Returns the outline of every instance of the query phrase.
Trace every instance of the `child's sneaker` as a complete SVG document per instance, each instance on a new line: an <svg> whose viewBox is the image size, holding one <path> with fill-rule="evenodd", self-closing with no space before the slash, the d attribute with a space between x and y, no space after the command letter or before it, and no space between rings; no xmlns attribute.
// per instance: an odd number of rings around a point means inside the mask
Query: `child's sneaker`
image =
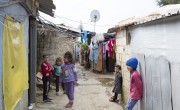
<svg viewBox="0 0 180 110"><path fill-rule="evenodd" d="M33 105L31 103L28 107L28 110L32 110L33 109Z"/></svg>
<svg viewBox="0 0 180 110"><path fill-rule="evenodd" d="M56 96L59 96L59 94L60 93L56 92Z"/></svg>
<svg viewBox="0 0 180 110"><path fill-rule="evenodd" d="M111 102L115 102L116 103L120 101L118 100L113 100L112 98L108 100Z"/></svg>
<svg viewBox="0 0 180 110"><path fill-rule="evenodd" d="M67 103L65 107L67 108L71 108L72 106L72 104L68 103L68 105Z"/></svg>

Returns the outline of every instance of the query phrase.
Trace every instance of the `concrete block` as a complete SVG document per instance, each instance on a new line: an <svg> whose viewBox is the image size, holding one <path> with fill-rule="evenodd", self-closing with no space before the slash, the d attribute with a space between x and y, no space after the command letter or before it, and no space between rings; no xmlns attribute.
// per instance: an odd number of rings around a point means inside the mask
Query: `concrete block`
<svg viewBox="0 0 180 110"><path fill-rule="evenodd" d="M128 102L129 93L129 89L125 87L123 87L123 101L126 106L127 100Z"/></svg>
<svg viewBox="0 0 180 110"><path fill-rule="evenodd" d="M125 55L126 59L125 61L127 61L131 56L128 54Z"/></svg>
<svg viewBox="0 0 180 110"><path fill-rule="evenodd" d="M122 46L118 45L116 49L117 49L116 52L119 53L124 53L124 48L125 50L124 46Z"/></svg>
<svg viewBox="0 0 180 110"><path fill-rule="evenodd" d="M116 38L121 38L126 36L126 30L125 29L118 32L117 33Z"/></svg>
<svg viewBox="0 0 180 110"><path fill-rule="evenodd" d="M122 53L122 62L126 62L126 54L124 53Z"/></svg>
<svg viewBox="0 0 180 110"><path fill-rule="evenodd" d="M124 74L123 78L128 81L130 80L130 73L128 72L124 72Z"/></svg>
<svg viewBox="0 0 180 110"><path fill-rule="evenodd" d="M126 44L126 37L121 37L123 38L117 38L116 41L116 45L120 45L125 46Z"/></svg>
<svg viewBox="0 0 180 110"><path fill-rule="evenodd" d="M131 54L131 50L129 45L127 45L126 48L126 54Z"/></svg>
<svg viewBox="0 0 180 110"><path fill-rule="evenodd" d="M128 80L124 79L123 82L123 86L127 88L129 88L130 82Z"/></svg>

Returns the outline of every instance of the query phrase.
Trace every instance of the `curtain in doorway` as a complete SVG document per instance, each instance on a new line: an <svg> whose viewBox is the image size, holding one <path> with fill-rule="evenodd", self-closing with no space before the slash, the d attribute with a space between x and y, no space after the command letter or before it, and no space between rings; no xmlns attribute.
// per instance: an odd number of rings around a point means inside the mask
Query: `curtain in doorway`
<svg viewBox="0 0 180 110"><path fill-rule="evenodd" d="M5 110L14 110L15 107L18 102L22 97L23 93L23 91L28 89L28 69L26 53L24 39L24 29L23 25L19 22L8 16L5 16L4 20L3 39L3 54L2 59L3 57L3 86L4 104Z"/></svg>

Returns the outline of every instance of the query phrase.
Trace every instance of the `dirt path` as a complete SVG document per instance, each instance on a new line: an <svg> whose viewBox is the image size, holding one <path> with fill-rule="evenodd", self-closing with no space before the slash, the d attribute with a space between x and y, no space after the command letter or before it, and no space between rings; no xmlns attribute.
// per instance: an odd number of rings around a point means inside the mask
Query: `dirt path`
<svg viewBox="0 0 180 110"><path fill-rule="evenodd" d="M55 96L55 91L53 88L50 93L50 97L53 99L52 102L46 103L42 101L42 91L37 91L37 103L34 109L32 110L123 110L120 104L119 103L115 103L109 102L109 99L112 95L112 91L111 93L113 81L113 75L107 75L95 74L89 71L85 71L83 68L78 65L77 64L78 72L78 77L79 79L78 84L80 84L75 87L75 97L74 106L70 109L65 109L65 107L64 107L68 101L68 100L65 94L62 93L62 91L61 89L60 96Z"/></svg>

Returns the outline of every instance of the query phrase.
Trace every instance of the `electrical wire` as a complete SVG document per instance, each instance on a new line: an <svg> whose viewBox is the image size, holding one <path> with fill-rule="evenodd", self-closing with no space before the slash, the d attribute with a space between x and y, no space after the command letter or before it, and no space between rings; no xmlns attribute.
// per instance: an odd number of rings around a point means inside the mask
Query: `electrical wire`
<svg viewBox="0 0 180 110"><path fill-rule="evenodd" d="M64 17L60 16L59 16L55 14L55 17L62 19L64 19L77 23L81 24L80 23L82 22L74 20ZM95 26L102 27L112 27L116 25L97 25ZM82 24L89 25L93 25L95 24L89 23L83 23Z"/></svg>

